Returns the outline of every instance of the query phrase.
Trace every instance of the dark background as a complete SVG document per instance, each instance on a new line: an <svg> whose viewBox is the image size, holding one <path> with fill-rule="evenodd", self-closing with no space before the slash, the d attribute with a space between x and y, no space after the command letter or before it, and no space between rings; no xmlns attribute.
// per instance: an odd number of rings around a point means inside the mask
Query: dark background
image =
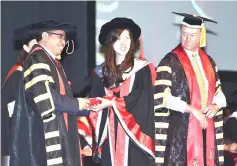
<svg viewBox="0 0 237 166"><path fill-rule="evenodd" d="M46 19L53 19L76 25L78 34L77 36L76 49L73 54L64 56L62 62L69 81L72 82L72 89L75 96L83 95L82 91L85 86L91 80L86 78L90 72L90 70L94 68L95 64L95 2L91 1L90 2L82 1L67 1L63 2L51 1L31 2L25 1L21 2L11 1L2 1L1 4L1 39L2 43L1 48L1 82L2 84L9 69L15 64L17 55L18 55L20 50L14 48L13 34L13 30L16 28L27 25L34 22Z"/></svg>
<svg viewBox="0 0 237 166"><path fill-rule="evenodd" d="M1 83L3 83L9 69L15 64L16 58L19 54L20 50L15 48L13 37L13 33L14 29L42 20L47 19L53 19L61 21L72 24L77 26L77 33L76 48L73 54L69 55L65 55L62 60L63 65L69 81L72 82L72 89L75 97L85 96L88 91L87 87L90 83L91 80L89 76L91 69L93 69L95 65L95 2L91 1L90 2L82 1L68 1L60 2L54 1L48 2L44 1L38 2L18 1L2 1L1 4L1 73ZM92 162L91 157L86 157L84 162L85 166L97 166Z"/></svg>
<svg viewBox="0 0 237 166"><path fill-rule="evenodd" d="M1 83L3 82L8 71L15 62L16 58L20 51L14 48L13 39L13 31L14 29L31 23L37 21L45 19L55 19L76 25L78 29L78 33L76 45L76 49L73 54L64 56L62 62L69 81L72 82L72 89L75 96L85 96L88 89L84 87L90 84L90 77L87 77L95 66L95 35L96 26L95 28L96 10L96 3L92 1L86 2L88 1L43 1L39 2L21 1L22 2L14 1L2 1L1 4L1 75ZM223 89L229 103L233 101L237 99L232 96L233 91L237 89L237 71L219 71Z"/></svg>
<svg viewBox="0 0 237 166"><path fill-rule="evenodd" d="M54 19L73 24L77 26L77 44L73 54L69 55L65 55L62 61L68 80L72 82L72 89L75 96L85 96L87 91L86 85L89 85L91 80L89 76L91 71L95 66L95 33L96 3L92 1L87 2L85 1L53 1L49 2L43 1L39 2L21 1L2 1L1 4L1 71L1 82L2 84L9 69L15 64L19 51L14 48L13 39L13 30L22 26L45 19ZM237 101L237 91L233 92L237 89L237 72L231 71L219 71L223 89L228 102L232 102ZM85 161L85 166L91 166L93 165L90 157L87 157Z"/></svg>

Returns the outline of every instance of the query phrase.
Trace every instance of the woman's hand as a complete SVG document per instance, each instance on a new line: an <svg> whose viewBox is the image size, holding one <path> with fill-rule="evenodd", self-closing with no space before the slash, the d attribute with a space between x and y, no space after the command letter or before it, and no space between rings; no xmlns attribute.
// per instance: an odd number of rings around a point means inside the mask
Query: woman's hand
<svg viewBox="0 0 237 166"><path fill-rule="evenodd" d="M102 104L92 105L91 106L91 110L96 112L100 111L104 109L112 106L112 102L114 101L106 99L98 97L96 99L103 101L100 103Z"/></svg>

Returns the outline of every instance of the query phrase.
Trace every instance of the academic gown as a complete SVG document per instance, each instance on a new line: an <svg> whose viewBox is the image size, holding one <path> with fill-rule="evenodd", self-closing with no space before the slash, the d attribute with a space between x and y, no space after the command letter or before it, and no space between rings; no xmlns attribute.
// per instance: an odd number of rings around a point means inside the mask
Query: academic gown
<svg viewBox="0 0 237 166"><path fill-rule="evenodd" d="M226 145L234 143L237 143L237 132L236 128L237 124L237 119L235 117L231 117L227 119L225 124L224 125L224 133L225 143ZM237 158L237 154L236 153L228 152L230 151L226 151L224 152L225 162L224 160L225 165L230 166L234 166L235 161L234 158L236 159Z"/></svg>
<svg viewBox="0 0 237 166"><path fill-rule="evenodd" d="M189 104L194 105L198 108L200 108L200 95L195 75L190 62L183 48L179 45L171 52L166 55L161 61L157 69L157 79L155 85L155 95L160 97L156 97L154 107L155 112L156 140L155 142L156 146L156 166L171 166L175 165L184 166L193 164L203 166L205 157L207 164L213 162L217 166L221 166L224 164L223 149L223 118L222 114L224 112L220 109L216 115L212 119L208 119L208 127L206 130L206 146L203 142L202 130L200 127L200 123L192 116L188 113L182 113L175 110L169 109L165 106L165 97L168 90L174 96L179 98ZM209 82L208 103L211 104L214 95L216 95L221 88L221 86L215 64L213 60L201 50L198 50ZM204 147L206 152L206 156L204 156ZM188 153L188 146L190 151ZM193 156L191 158L187 155Z"/></svg>
<svg viewBox="0 0 237 166"><path fill-rule="evenodd" d="M14 105L17 98L18 89L19 81L22 75L21 76L22 67L18 65L14 65L9 71L7 76L2 85L1 92L1 155L4 156L9 156L10 152L9 153L10 137L10 117L12 116L14 108Z"/></svg>
<svg viewBox="0 0 237 166"><path fill-rule="evenodd" d="M135 65L134 69L124 82L118 87L113 90L105 88L103 84L103 77L102 70L104 63L96 68L92 87L90 97L102 97L106 95L115 96L115 101L112 108L106 109L103 110L96 115L91 112L90 117L95 130L95 140L96 144L94 152L94 162L100 162L101 166L148 166L152 166L154 163L154 124L153 101L153 89L150 68L142 63L145 61L135 60ZM142 62L140 65L136 62ZM139 69L136 69L139 65ZM94 122L95 118L97 122Z"/></svg>
<svg viewBox="0 0 237 166"><path fill-rule="evenodd" d="M12 134L10 137L12 116L15 117L17 107L15 107L16 102L19 97L19 93L21 86L22 76L22 66L15 64L9 71L7 76L4 81L2 85L1 92L2 97L1 98L1 152L1 156L9 156L10 154L10 150L9 150L11 142L10 141ZM79 111L77 103L74 98L71 98L67 96L63 96L59 94L59 93L52 89L50 89L53 99L55 107L55 111L62 112L66 112L70 114L70 115L81 116L88 116L89 112L86 110Z"/></svg>
<svg viewBox="0 0 237 166"><path fill-rule="evenodd" d="M62 67L54 61L44 49L39 45L35 45L32 50L32 51L25 61L22 74L22 79L20 79L19 84L18 98L15 106L14 115L12 116L11 133L11 138L10 165L15 166L24 166L28 165L35 166L53 165L72 166L80 166L82 161L80 159L80 148L78 136L76 116L74 115L80 115L79 108L78 100L73 97L72 93L65 74ZM71 110L70 115L62 112L66 110Z"/></svg>

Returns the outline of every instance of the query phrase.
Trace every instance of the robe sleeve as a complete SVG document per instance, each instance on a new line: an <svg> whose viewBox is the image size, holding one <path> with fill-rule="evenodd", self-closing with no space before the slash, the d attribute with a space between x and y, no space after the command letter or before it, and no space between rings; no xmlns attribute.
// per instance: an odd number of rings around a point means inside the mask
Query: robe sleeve
<svg viewBox="0 0 237 166"><path fill-rule="evenodd" d="M51 92L50 91L50 87L51 89L54 85L56 80L53 78L50 66L46 60L45 54L44 51L36 51L30 55L27 59L24 64L24 85L28 102L26 103L32 103L32 106L36 106L37 107L33 110L37 111L32 113L39 114L40 114L44 122L45 121L51 121L52 116L55 109L55 107Z"/></svg>
<svg viewBox="0 0 237 166"><path fill-rule="evenodd" d="M220 163L222 163L224 159L224 145L223 123L223 107L227 106L226 105L226 99L223 93L221 88L221 84L217 68L215 63L213 59L209 56L210 61L213 67L215 74L216 85L215 89L215 93L213 99L213 104L217 104L219 108L219 110L213 118L214 122L214 129L216 141L217 152L219 157L218 159ZM217 148L220 147L222 148Z"/></svg>
<svg viewBox="0 0 237 166"><path fill-rule="evenodd" d="M155 162L157 165L163 165L164 162L165 152L167 141L167 134L169 126L169 117L170 113L170 109L166 107L166 99L172 88L172 73L173 59L170 52L170 54L166 55L166 57L162 59L156 70L157 74L157 77L155 82L154 93L154 102L155 122L155 134L156 132L155 148L156 152L155 153Z"/></svg>
<svg viewBox="0 0 237 166"><path fill-rule="evenodd" d="M141 69L135 74L135 78L132 89L128 96L125 96L120 98L116 98L113 103L113 107L114 111L117 116L120 123L127 134L134 143L142 150L152 158L154 157L154 114L153 107L154 103L153 94L153 88L151 76L149 67L145 65L145 67Z"/></svg>
<svg viewBox="0 0 237 166"><path fill-rule="evenodd" d="M97 144L99 143L102 136L103 130L104 130L107 117L107 115L106 115L108 111L109 110L105 109L104 110L99 112L95 112L91 111L90 114L89 118L93 129L94 131L95 137L95 141ZM95 72L93 77L93 81L91 89L89 96L90 98L101 97L105 96L105 91L102 80Z"/></svg>
<svg viewBox="0 0 237 166"><path fill-rule="evenodd" d="M217 104L220 110L221 109L223 108L226 107L226 99L221 87L221 83L218 72L218 69L213 60L212 64L213 62L213 67L215 68L215 72L216 82L215 94L213 98L213 104Z"/></svg>
<svg viewBox="0 0 237 166"><path fill-rule="evenodd" d="M184 113L187 105L187 102L183 101L180 97L174 96L173 95L171 92L172 86L172 80L173 76L172 75L174 71L172 71L173 61L172 54L168 54L160 63L156 70L157 74L157 79L155 82L155 92L154 96L155 106L155 110L159 110L160 108L164 108L179 112Z"/></svg>
<svg viewBox="0 0 237 166"><path fill-rule="evenodd" d="M61 112L65 112L71 115L80 116L87 116L91 113L87 110L79 110L79 104L77 99L72 97L69 97L65 95L61 95L57 92L54 90L50 88L50 92L51 92L55 107L55 111Z"/></svg>
<svg viewBox="0 0 237 166"><path fill-rule="evenodd" d="M36 107L32 110L36 111L31 113L40 114L44 122L53 120L55 117L54 113L56 106L61 108L58 110L62 109L62 105L67 106L69 106L68 109L76 110L71 106L70 108L70 104L74 103L74 105L78 105L79 110L79 106L78 101L63 98L63 96L57 98L56 99L55 94L53 99L53 96L50 89L54 89L55 87L55 81L57 81L58 80L54 80L55 76L53 77L50 65L45 56L45 55L44 51L40 50L41 51L36 51L31 54L27 59L24 64L24 85L26 93L26 100L28 100L28 103L32 103L32 107ZM55 103L55 99L60 100ZM65 103L58 104L60 101Z"/></svg>
<svg viewBox="0 0 237 166"><path fill-rule="evenodd" d="M107 116L108 112L108 109L104 109L103 111L97 112L90 111L89 119L92 130L92 135L84 135L84 137L90 137L92 138L92 142L93 158L94 162L100 162L100 160L102 152L102 148L101 146L104 141L105 141L105 137L107 137L107 131L105 127L106 125ZM105 96L105 91L102 80L99 76L96 71L94 71L93 76L91 90L89 94L89 96L90 98L101 97ZM84 131L84 133L87 133L87 131ZM83 127L82 130L84 130Z"/></svg>

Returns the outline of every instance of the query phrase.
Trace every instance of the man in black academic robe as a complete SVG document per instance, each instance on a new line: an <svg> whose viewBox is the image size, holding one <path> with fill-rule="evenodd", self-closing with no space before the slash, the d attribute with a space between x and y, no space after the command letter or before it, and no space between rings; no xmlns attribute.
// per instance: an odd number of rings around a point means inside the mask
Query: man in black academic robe
<svg viewBox="0 0 237 166"><path fill-rule="evenodd" d="M53 49L59 50L65 46L65 35L76 35L74 27L68 24L63 24L57 21L51 20L46 20L34 24L30 26L27 36L31 38L36 38L40 44L33 47L30 53L24 62L22 76L19 82L19 89L14 111L12 118L11 131L11 136L10 165L15 165L19 166L32 165L42 166L47 165L65 165L69 166L73 165L81 165L80 150L77 128L76 117L75 115L87 115L89 113L78 111L82 109L88 108L89 102L88 100L80 98L73 98L73 96L65 74L61 65L56 60L55 50ZM52 47L52 41L57 41L63 44ZM65 111L69 113L61 113Z"/></svg>

